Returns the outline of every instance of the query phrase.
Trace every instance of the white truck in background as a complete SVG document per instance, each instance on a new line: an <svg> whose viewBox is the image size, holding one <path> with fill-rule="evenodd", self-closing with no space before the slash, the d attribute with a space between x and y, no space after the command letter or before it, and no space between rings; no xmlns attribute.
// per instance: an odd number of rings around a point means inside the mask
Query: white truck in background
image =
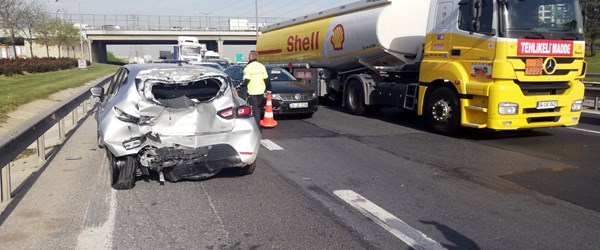
<svg viewBox="0 0 600 250"><path fill-rule="evenodd" d="M184 36L178 36L177 54L177 60L194 61L203 61L207 50L207 45L199 43L198 38L194 37Z"/></svg>
<svg viewBox="0 0 600 250"><path fill-rule="evenodd" d="M204 59L206 60L213 59L219 59L221 58L219 53L214 51L206 51Z"/></svg>

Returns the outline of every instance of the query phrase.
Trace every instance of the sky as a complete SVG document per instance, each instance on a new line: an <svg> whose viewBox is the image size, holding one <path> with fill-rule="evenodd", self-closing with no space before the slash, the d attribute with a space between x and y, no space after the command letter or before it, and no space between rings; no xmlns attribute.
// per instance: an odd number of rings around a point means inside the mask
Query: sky
<svg viewBox="0 0 600 250"><path fill-rule="evenodd" d="M289 19L315 13L327 9L355 2L360 0L33 0L44 5L48 12L57 14L64 13L75 15L81 14L86 15L90 14L101 15L157 15L200 17L224 17L246 19L255 19L255 3L258 2L258 16L268 18L280 18ZM170 46L116 46L106 48L119 57L128 57L140 53L150 55L156 60L160 50L169 50ZM232 59L237 53L247 54L255 46L241 45L226 45L220 56Z"/></svg>

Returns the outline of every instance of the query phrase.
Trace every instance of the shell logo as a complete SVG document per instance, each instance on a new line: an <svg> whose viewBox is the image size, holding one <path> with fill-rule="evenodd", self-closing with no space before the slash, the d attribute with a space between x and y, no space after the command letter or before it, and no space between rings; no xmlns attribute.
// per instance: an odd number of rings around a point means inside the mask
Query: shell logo
<svg viewBox="0 0 600 250"><path fill-rule="evenodd" d="M342 24L339 24L334 27L332 36L331 37L331 42L333 46L333 49L337 51L338 50L343 50L343 44L345 39L345 35L344 28Z"/></svg>

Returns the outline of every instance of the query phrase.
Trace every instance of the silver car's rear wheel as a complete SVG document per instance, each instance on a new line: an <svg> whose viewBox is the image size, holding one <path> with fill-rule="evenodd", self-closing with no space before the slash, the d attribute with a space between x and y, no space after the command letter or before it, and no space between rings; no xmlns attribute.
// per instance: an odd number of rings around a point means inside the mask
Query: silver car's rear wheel
<svg viewBox="0 0 600 250"><path fill-rule="evenodd" d="M137 163L136 159L132 156L127 156L117 159L111 152L107 150L107 153L110 173L111 175L111 185L114 189L119 190L125 190L130 189L134 187L135 179L135 174L137 167Z"/></svg>
<svg viewBox="0 0 600 250"><path fill-rule="evenodd" d="M246 166L239 168L236 169L238 175L249 175L253 173L256 167L256 161Z"/></svg>

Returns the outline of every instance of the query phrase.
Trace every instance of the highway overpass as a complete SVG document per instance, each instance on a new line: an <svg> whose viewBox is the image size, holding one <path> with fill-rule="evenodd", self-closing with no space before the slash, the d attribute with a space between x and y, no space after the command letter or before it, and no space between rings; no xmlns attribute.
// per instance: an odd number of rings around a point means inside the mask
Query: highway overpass
<svg viewBox="0 0 600 250"><path fill-rule="evenodd" d="M189 36L198 37L199 41L207 45L207 49L219 52L223 52L223 45L252 45L256 44L256 31L176 31L126 30L85 30L85 36L91 57L93 62L107 63L107 45L177 45L177 36Z"/></svg>

